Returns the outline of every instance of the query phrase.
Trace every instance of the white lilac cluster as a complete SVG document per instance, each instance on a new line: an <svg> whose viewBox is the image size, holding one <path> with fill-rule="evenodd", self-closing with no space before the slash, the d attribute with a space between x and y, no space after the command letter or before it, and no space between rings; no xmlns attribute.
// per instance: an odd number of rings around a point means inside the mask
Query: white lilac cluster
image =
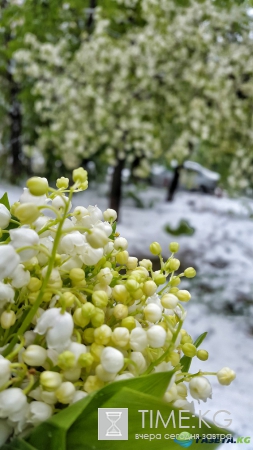
<svg viewBox="0 0 253 450"><path fill-rule="evenodd" d="M183 373L181 356L197 357L204 362L208 357L206 350L196 348L191 337L182 327L186 313L183 304L191 299L189 291L179 288L182 277L193 278L197 272L191 266L179 274L180 261L174 256L180 246L174 241L170 245L171 256L164 262L160 244L154 241L150 246L150 253L159 257L161 266L159 270L153 270L151 259L140 260L128 254L128 241L116 231L116 212L110 208L103 212L96 206L79 206L72 211L71 200L74 193L88 188L87 172L80 168L73 171L73 184L69 189L69 179L62 177L57 180L57 189L50 188L46 179L34 177L29 179L20 200L12 206L10 211L2 204L0 208L1 243L0 249L0 445L14 433L18 434L50 417L61 406L72 404L109 383L162 371L173 371L173 377L164 398L174 407L190 409L194 406L186 399L189 393L194 399L206 401L212 391L210 383L201 371L196 374ZM224 368L216 374L221 384L229 384L236 376L230 368Z"/></svg>
<svg viewBox="0 0 253 450"><path fill-rule="evenodd" d="M219 7L211 0L189 2L188 7L180 7L177 2L169 2L165 0L147 0L139 2L140 26L130 27L120 38L107 31L110 25L98 8L95 17L95 29L91 36L84 36L77 50L70 56L68 35L58 43L42 43L34 35L26 34L24 46L13 55L16 63L14 76L18 82L32 81L35 109L40 121L37 140L34 145L24 147L32 160L41 162L41 155L51 154L53 146L68 168L75 168L83 158L101 158L109 164L115 165L118 158L123 159L129 164L138 160L142 162L135 170L137 176L147 176L152 161L166 154L167 160L177 159L179 163L192 156L193 151L208 164L230 164L234 158L235 162L230 169L230 183L235 184L238 180L244 180L243 185L251 183L251 165L246 163L251 158L253 135L249 126L253 93L253 43L246 8L235 4L228 9ZM135 0L117 0L128 8L134 8ZM243 149L245 165L238 164L238 149ZM124 22L123 11L118 20Z"/></svg>

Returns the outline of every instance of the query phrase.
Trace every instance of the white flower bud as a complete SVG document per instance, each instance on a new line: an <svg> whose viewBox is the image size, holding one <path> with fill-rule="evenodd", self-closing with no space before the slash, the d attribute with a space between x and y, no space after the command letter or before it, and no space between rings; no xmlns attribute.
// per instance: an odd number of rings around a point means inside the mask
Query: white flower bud
<svg viewBox="0 0 253 450"><path fill-rule="evenodd" d="M22 227L11 230L10 231L11 245L16 249L23 247L30 246L34 246L39 244L39 237L37 233L33 230L25 227ZM28 249L20 252L19 254L22 262L27 261L38 254L38 250L32 249Z"/></svg>
<svg viewBox="0 0 253 450"><path fill-rule="evenodd" d="M7 329L8 329L13 325L15 324L16 320L16 316L14 312L14 311L10 310L12 311L4 311L2 312L0 321L2 328Z"/></svg>
<svg viewBox="0 0 253 450"><path fill-rule="evenodd" d="M8 424L6 420L0 419L0 449L6 441L7 441L11 434L12 434L13 430L12 426L9 424Z"/></svg>
<svg viewBox="0 0 253 450"><path fill-rule="evenodd" d="M46 195L36 196L32 195L29 190L30 189L24 188L23 193L20 198L20 200L19 200L21 204L26 203L30 203L40 206L44 205L46 203L47 199Z"/></svg>
<svg viewBox="0 0 253 450"><path fill-rule="evenodd" d="M90 266L97 264L99 260L103 257L103 248L96 248L98 249L92 248L89 244L85 244L82 250L82 252L80 256L81 259L85 265Z"/></svg>
<svg viewBox="0 0 253 450"><path fill-rule="evenodd" d="M75 382L79 380L81 373L81 368L77 367L72 369L64 371L63 373L64 379L68 381Z"/></svg>
<svg viewBox="0 0 253 450"><path fill-rule="evenodd" d="M23 361L28 365L31 366L41 366L44 364L47 357L47 350L42 347L38 345L31 345L27 347L27 348L22 354Z"/></svg>
<svg viewBox="0 0 253 450"><path fill-rule="evenodd" d="M62 383L55 393L57 398L59 402L63 404L67 404L71 403L74 397L75 392L75 388L73 384L71 382L67 381Z"/></svg>
<svg viewBox="0 0 253 450"><path fill-rule="evenodd" d="M31 331L26 331L24 334L25 342L24 346L27 347L32 344L33 344L34 341L36 337L36 333L35 332L30 330Z"/></svg>
<svg viewBox="0 0 253 450"><path fill-rule="evenodd" d="M117 212L115 210L111 209L108 209L103 212L104 221L105 220L109 222L114 222L117 218Z"/></svg>
<svg viewBox="0 0 253 450"><path fill-rule="evenodd" d="M51 406L43 402L39 401L34 401L30 403L29 408L29 413L28 417L27 422L32 424L36 426L45 421L52 416L53 411Z"/></svg>
<svg viewBox="0 0 253 450"><path fill-rule="evenodd" d="M0 204L0 228L3 229L7 228L10 222L11 216L11 215L8 209L2 204Z"/></svg>
<svg viewBox="0 0 253 450"><path fill-rule="evenodd" d="M119 238L116 238L114 242L114 246L115 250L126 250L128 247L128 243L126 239L122 237L117 237Z"/></svg>
<svg viewBox="0 0 253 450"><path fill-rule="evenodd" d="M115 349L112 347L107 347L105 348L104 348L101 354L101 363L105 371L109 372L110 373L116 373L122 369L124 365L124 359L123 355L119 350Z"/></svg>
<svg viewBox="0 0 253 450"><path fill-rule="evenodd" d="M178 299L175 295L168 293L164 295L163 296L161 299L161 303L164 308L168 309L172 309L172 310L176 307L178 303Z"/></svg>
<svg viewBox="0 0 253 450"><path fill-rule="evenodd" d="M5 305L7 303L14 303L14 297L15 293L13 289L9 284L5 284L1 282L0 283L0 309L2 309Z"/></svg>
<svg viewBox="0 0 253 450"><path fill-rule="evenodd" d="M68 197L64 195L56 195L56 196L52 201L52 205L55 209L60 210L65 208L68 201ZM72 206L71 201L68 209L69 212Z"/></svg>
<svg viewBox="0 0 253 450"><path fill-rule="evenodd" d="M127 328L123 327L118 327L116 328L115 328L112 334L112 340L115 345L120 347L124 347L128 344L130 336L129 334L129 330Z"/></svg>
<svg viewBox="0 0 253 450"><path fill-rule="evenodd" d="M40 374L40 383L43 388L44 389L51 392L51 391L55 391L60 386L62 382L62 378L60 374L56 372L50 371L45 371Z"/></svg>
<svg viewBox="0 0 253 450"><path fill-rule="evenodd" d="M7 277L10 277L18 265L20 261L20 257L15 251L13 247L9 244L5 245L1 245L0 248L0 280L1 280Z"/></svg>
<svg viewBox="0 0 253 450"><path fill-rule="evenodd" d="M75 391L71 404L75 403L80 400L84 398L88 395L86 392L82 391L78 390L80 391Z"/></svg>
<svg viewBox="0 0 253 450"><path fill-rule="evenodd" d="M230 385L232 381L236 378L236 373L231 369L227 367L223 367L220 371L217 372L217 376L218 380L221 385Z"/></svg>
<svg viewBox="0 0 253 450"><path fill-rule="evenodd" d="M145 282L143 286L143 291L146 296L151 296L156 293L157 287L157 286L155 282L151 280L149 280Z"/></svg>
<svg viewBox="0 0 253 450"><path fill-rule="evenodd" d="M129 379L134 378L134 375L132 373L128 372L125 372L121 374L116 376L115 379L115 381L125 380Z"/></svg>
<svg viewBox="0 0 253 450"><path fill-rule="evenodd" d="M40 400L50 405L54 405L58 401L54 391L51 392L44 390L41 389L41 391L40 398L36 398L36 400Z"/></svg>
<svg viewBox="0 0 253 450"><path fill-rule="evenodd" d="M166 336L166 332L164 328L158 325L154 325L149 329L147 331L148 342L150 346L154 348L158 348L163 347L164 343L165 345Z"/></svg>
<svg viewBox="0 0 253 450"><path fill-rule="evenodd" d="M135 352L135 351L131 353L130 358L135 364L136 365L129 363L128 367L131 372L136 375L141 374L146 370L147 366L146 360L141 352Z"/></svg>
<svg viewBox="0 0 253 450"><path fill-rule="evenodd" d="M24 270L24 266L23 264L19 264L15 270L13 272L11 276L12 282L12 286L15 288L20 289L20 288L28 285L30 280L30 273L28 270Z"/></svg>
<svg viewBox="0 0 253 450"><path fill-rule="evenodd" d="M138 261L139 260L135 257L129 257L127 262L126 265L129 270L133 270L137 267Z"/></svg>
<svg viewBox="0 0 253 450"><path fill-rule="evenodd" d="M37 333L41 335L46 334L46 338L47 344L49 349L53 349L60 353L66 349L70 344L70 337L72 336L74 325L72 316L67 312L61 313L61 309L55 308L51 308L53 309L46 310L37 321L37 324L34 330Z"/></svg>
<svg viewBox="0 0 253 450"><path fill-rule="evenodd" d="M104 247L107 243L108 242L108 238L103 230L100 229L96 227L95 227L91 229L91 232L86 234L86 238L88 243L89 243L92 248L97 249Z"/></svg>
<svg viewBox="0 0 253 450"><path fill-rule="evenodd" d="M16 413L25 408L27 404L27 400L26 396L20 388L10 388L0 392L0 418L6 418L11 416L11 415Z"/></svg>
<svg viewBox="0 0 253 450"><path fill-rule="evenodd" d="M130 340L130 348L137 352L142 352L148 345L148 340L147 333L143 328L137 327L131 331Z"/></svg>
<svg viewBox="0 0 253 450"><path fill-rule="evenodd" d="M144 309L144 311L145 319L150 322L154 323L160 320L162 316L162 312L160 307L154 303L149 303Z"/></svg>
<svg viewBox="0 0 253 450"><path fill-rule="evenodd" d="M0 355L0 389L9 381L11 374L11 372L10 361L6 359Z"/></svg>
<svg viewBox="0 0 253 450"><path fill-rule="evenodd" d="M201 376L197 376L193 378L192 378L189 384L190 393L193 398L198 400L202 400L206 403L207 398L212 398L212 389L211 385L209 381L206 377Z"/></svg>
<svg viewBox="0 0 253 450"><path fill-rule="evenodd" d="M100 363L96 368L95 372L96 372L97 377L101 380L105 382L109 381L113 381L115 379L116 375L116 373L107 372Z"/></svg>
<svg viewBox="0 0 253 450"><path fill-rule="evenodd" d="M79 358L81 354L83 354L87 352L87 349L85 345L80 343L72 342L71 343L67 349L69 351L74 354L76 361L77 364L78 358Z"/></svg>
<svg viewBox="0 0 253 450"><path fill-rule="evenodd" d="M98 281L102 284L105 284L110 285L111 282L113 278L113 275L111 271L108 267L101 269L99 273L98 272L97 277Z"/></svg>

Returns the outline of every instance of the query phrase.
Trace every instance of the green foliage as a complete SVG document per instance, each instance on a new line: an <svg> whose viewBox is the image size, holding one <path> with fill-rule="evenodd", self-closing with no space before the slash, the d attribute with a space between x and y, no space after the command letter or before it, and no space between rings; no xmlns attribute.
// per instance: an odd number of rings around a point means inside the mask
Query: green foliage
<svg viewBox="0 0 253 450"><path fill-rule="evenodd" d="M166 224L164 228L167 233L172 235L175 236L186 235L190 236L194 234L195 230L189 223L187 220L183 219L182 219L179 224L176 228L172 228L169 224Z"/></svg>

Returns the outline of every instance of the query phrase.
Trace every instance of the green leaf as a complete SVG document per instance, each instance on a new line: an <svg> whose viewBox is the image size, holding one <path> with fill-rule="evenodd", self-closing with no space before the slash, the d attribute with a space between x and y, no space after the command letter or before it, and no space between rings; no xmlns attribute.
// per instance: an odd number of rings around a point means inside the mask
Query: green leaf
<svg viewBox="0 0 253 450"><path fill-rule="evenodd" d="M0 203L3 204L10 212L10 205L7 192L6 191L2 197L1 196Z"/></svg>
<svg viewBox="0 0 253 450"><path fill-rule="evenodd" d="M180 361L180 363L182 367L182 372L187 372L189 371L192 360L192 358L187 356L183 356ZM198 348L204 340L208 333L206 332L205 332L199 336L194 343L195 347Z"/></svg>
<svg viewBox="0 0 253 450"><path fill-rule="evenodd" d="M175 236L184 235L188 235L190 236L194 234L195 230L189 223L187 220L182 219L179 224L176 228L170 228L172 227L168 224L166 224L164 228L166 232L170 234Z"/></svg>
<svg viewBox="0 0 253 450"><path fill-rule="evenodd" d="M115 235L114 237L116 230L117 224L116 220L112 225L112 232L110 236L109 235L109 239L114 239Z"/></svg>
<svg viewBox="0 0 253 450"><path fill-rule="evenodd" d="M31 445L24 440L22 439L17 438L9 444L5 445L1 447L1 450L37 450L37 448Z"/></svg>

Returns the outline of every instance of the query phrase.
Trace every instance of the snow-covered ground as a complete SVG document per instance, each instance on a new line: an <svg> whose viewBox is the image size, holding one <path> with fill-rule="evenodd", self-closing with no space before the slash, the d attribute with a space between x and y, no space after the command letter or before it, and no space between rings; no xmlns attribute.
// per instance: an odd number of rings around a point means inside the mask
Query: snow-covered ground
<svg viewBox="0 0 253 450"><path fill-rule="evenodd" d="M231 413L232 423L231 427L239 436L251 436L253 443L253 415L251 406L253 391L253 337L251 333L253 325L253 218L250 218L250 208L253 212L253 202L249 200L222 198L195 193L179 192L173 203L164 203L165 191L161 189L150 188L139 195L146 205L153 204L153 208L136 209L130 200L124 200L118 231L129 240L129 253L140 258L150 258L149 245L152 241L157 241L162 245L164 256L169 256L168 245L170 241L177 241L181 244L178 256L182 261L182 267L193 266L197 269L198 274L196 278L185 282L184 286L191 290L192 299L187 306L188 314L185 327L195 338L204 331L208 331L208 336L201 347L209 350L210 358L205 364L199 361L194 362L193 370L204 369L214 371L226 366L233 368L238 376L231 386L220 386L215 379L210 380L213 385L213 399L200 406L202 413L210 409L207 416L210 420L218 410L226 410ZM104 186L99 186L98 190L92 189L77 195L74 204L86 205L97 204L103 211L108 206ZM182 218L186 219L195 230L194 236L170 236L164 229L166 223L175 229ZM12 187L8 189L11 203L19 199L20 188ZM232 449L242 448L242 444L224 444L219 448ZM7 188L0 184L0 197ZM253 449L252 443L245 448Z"/></svg>

